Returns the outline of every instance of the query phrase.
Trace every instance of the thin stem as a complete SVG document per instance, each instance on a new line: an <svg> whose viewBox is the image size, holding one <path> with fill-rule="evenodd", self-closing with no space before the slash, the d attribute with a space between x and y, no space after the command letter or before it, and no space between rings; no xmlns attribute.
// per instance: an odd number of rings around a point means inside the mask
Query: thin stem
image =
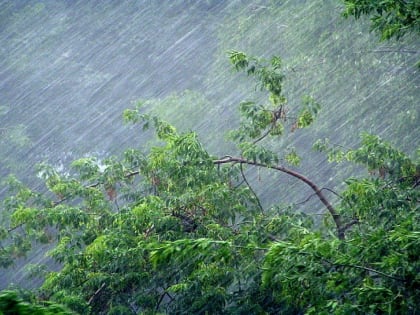
<svg viewBox="0 0 420 315"><path fill-rule="evenodd" d="M96 296L101 292L106 285L104 282L95 292L90 298L88 301L88 305L90 305L93 301Z"/></svg>
<svg viewBox="0 0 420 315"><path fill-rule="evenodd" d="M252 188L247 179L243 170L243 165L244 164L240 163L240 171L244 181L256 199L258 205L261 211L261 213L264 213L264 210L258 197L254 190Z"/></svg>
<svg viewBox="0 0 420 315"><path fill-rule="evenodd" d="M371 272L390 279L403 282L407 282L407 280L403 278L393 276L372 268L359 265L351 264L334 263L334 262L327 259L318 255L314 256L329 264L333 266L346 267L364 270L365 271ZM311 255L311 253L305 252L301 252L301 254L307 255Z"/></svg>
<svg viewBox="0 0 420 315"><path fill-rule="evenodd" d="M294 203L293 206L298 206L304 204L310 200L310 199L316 195L316 193L312 193L314 194L309 195L306 199L297 203Z"/></svg>
<svg viewBox="0 0 420 315"><path fill-rule="evenodd" d="M240 163L262 167L272 169L274 169L287 174L298 179L306 184L314 191L318 198L324 205L327 209L335 222L337 233L338 238L343 240L345 237L343 229L343 225L341 217L336 210L326 198L322 192L322 189L318 187L315 183L303 175L297 172L282 166L278 165L272 165L264 164L259 162L247 160L243 158L237 157L225 157L225 158L213 161L213 163L217 165L221 164L236 163Z"/></svg>
<svg viewBox="0 0 420 315"><path fill-rule="evenodd" d="M341 228L341 231L344 233L351 227L356 224L359 224L360 222L358 218L357 218L355 219L354 219L346 224Z"/></svg>
<svg viewBox="0 0 420 315"><path fill-rule="evenodd" d="M272 124L270 128L266 130L266 132L258 138L251 143L254 144L255 144L267 137L272 130L273 130L274 126L274 124Z"/></svg>
<svg viewBox="0 0 420 315"><path fill-rule="evenodd" d="M390 279L402 282L406 282L406 280L402 278L393 276L385 273L381 271L367 267L362 266L358 265L350 264L336 264L325 259L323 259L327 262L335 266L347 267L364 270L370 272L377 274Z"/></svg>
<svg viewBox="0 0 420 315"><path fill-rule="evenodd" d="M329 188L325 187L324 187L320 190L326 190L332 193L341 199L344 199L342 196L333 190Z"/></svg>

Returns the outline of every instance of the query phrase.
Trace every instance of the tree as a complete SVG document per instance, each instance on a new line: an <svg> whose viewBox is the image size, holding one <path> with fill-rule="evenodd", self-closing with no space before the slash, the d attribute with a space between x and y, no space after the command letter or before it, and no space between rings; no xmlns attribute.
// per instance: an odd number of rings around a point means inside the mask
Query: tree
<svg viewBox="0 0 420 315"><path fill-rule="evenodd" d="M420 298L418 287L420 279L419 274L420 263L418 258L419 244L419 165L412 162L407 156L376 137L365 134L360 149L343 152L318 143L317 147L328 152L335 159L345 159L365 165L371 174L371 178L347 179L347 189L343 192L340 213L344 216L353 218L354 228L348 230L345 241L325 236L319 232L300 229L297 237L273 244L266 256L262 283L277 291L276 294L291 303L304 308L306 314L415 314Z"/></svg>
<svg viewBox="0 0 420 315"><path fill-rule="evenodd" d="M364 15L371 15L371 26L372 30L377 31L381 34L381 40L387 40L393 38L399 39L400 38L409 32L420 33L420 3L416 0L406 0L408 1L392 0L381 1L375 0L344 0L345 6L345 10L342 14L346 17L352 16L357 19Z"/></svg>
<svg viewBox="0 0 420 315"><path fill-rule="evenodd" d="M361 313L414 314L419 301L419 177L419 164L375 136L365 135L360 148L341 152L322 140L315 147L337 161L345 160L367 166L370 175L365 178L347 180L347 187L341 194L342 202L334 204L327 199L319 186L295 170L300 158L293 149L280 156L270 149L267 139L310 126L319 110L319 104L307 96L300 108L289 108L283 92L284 75L279 57L264 61L233 50L229 56L235 68L255 78L268 97L268 103L263 105L248 101L239 104L242 119L238 129L229 135L237 141L239 154L216 157L209 155L194 132L178 133L175 128L157 117L143 114L141 105L124 113L126 121L154 128L160 143L144 153L134 149L126 151L122 159L115 158L99 161L93 158L75 160L69 173L63 175L47 165L40 165L39 173L45 180L47 194L34 192L12 178L8 181L13 194L4 201L3 213L7 213L1 232L2 241L1 254L3 266L11 265L14 257L26 254L34 240L55 245L48 255L63 266L60 271L46 271L44 284L39 290L40 296L65 305L80 314L193 313L277 313L336 314ZM257 167L287 174L311 188L326 210L324 223L314 221L313 217L290 207L264 209L246 176L246 167Z"/></svg>

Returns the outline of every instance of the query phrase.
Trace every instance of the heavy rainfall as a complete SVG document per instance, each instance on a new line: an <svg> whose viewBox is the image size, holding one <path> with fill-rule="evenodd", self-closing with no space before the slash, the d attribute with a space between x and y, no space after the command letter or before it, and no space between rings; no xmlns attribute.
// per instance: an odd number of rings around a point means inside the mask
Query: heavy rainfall
<svg viewBox="0 0 420 315"><path fill-rule="evenodd" d="M39 165L49 165L62 176L72 176L71 163L80 158L94 158L103 172L107 159L121 157L126 150L134 148L148 152L157 144L153 130L143 130L139 125L123 123L123 111L143 102L142 112L158 116L173 125L180 132L194 131L213 159L242 154L227 134L239 126L238 106L243 101L267 102L267 94L248 76L236 71L229 60L229 53L237 51L269 61L272 56L280 56L285 78L283 92L292 113L307 94L320 104L320 111L310 128L288 132L280 138L267 139L267 146L275 151L298 152L300 157L299 171L321 186L330 200L338 203L340 199L335 192L345 189L344 180L351 176L364 176L366 172L363 167L329 161L327 154L313 151L313 145L319 139L329 138L331 143L347 150L360 146L360 135L364 132L377 135L411 156L415 155L420 143L420 79L419 75L420 43L418 34L409 34L401 38L381 41L377 33L372 32L369 17L343 18L343 1L204 0L192 1L120 1L21 0L0 2L0 180L0 198L5 201L10 195L7 179L12 175L32 189L41 193L47 191ZM259 208L268 209L276 205L281 208L293 207L317 219L327 212L309 187L295 178L262 167L245 170L252 192L258 196ZM15 287L34 289L42 285L44 277L28 277L28 266L45 262L52 271L59 271L63 264L44 255L58 243L53 241L34 245L28 254L16 258L13 265L0 269L0 289ZM89 308L103 290L100 283L90 295ZM171 303L169 294L155 308ZM140 312L141 306L133 302L132 312ZM5 211L0 216L5 225L9 220Z"/></svg>

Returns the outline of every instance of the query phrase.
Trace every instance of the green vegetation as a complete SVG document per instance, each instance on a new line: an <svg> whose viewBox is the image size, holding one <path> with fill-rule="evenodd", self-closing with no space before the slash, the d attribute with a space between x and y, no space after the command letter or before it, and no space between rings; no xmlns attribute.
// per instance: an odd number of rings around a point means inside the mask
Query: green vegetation
<svg viewBox="0 0 420 315"><path fill-rule="evenodd" d="M387 41L378 46L376 37L369 36L368 24L361 20L355 22L341 18L344 7L336 1L278 1L257 10L246 8L239 14L233 14L227 17L223 27L218 34L219 42L218 54L211 70L209 86L213 87L212 95L222 95L231 91L256 101L261 99L242 78L227 76L225 70L228 66L224 53L234 48L256 56L263 56L268 58L272 55L282 56L284 70L289 80L285 82L287 97L291 103L299 103L306 93L323 105L312 139L327 137L339 126L345 127L346 131L334 134L336 143L346 146L351 146L358 142L359 134L364 131L380 135L411 154L412 147L412 135L420 132L420 113L418 103L418 69L415 65L418 60L418 33L408 34L399 41ZM311 147L311 143L299 138L303 150ZM404 103L403 107L395 106L400 102ZM298 132L292 141L300 137Z"/></svg>
<svg viewBox="0 0 420 315"><path fill-rule="evenodd" d="M313 124L322 119L323 107L313 95L315 90L303 91L290 83L305 56L257 58L236 50L229 50L229 59L238 81L247 78L249 91L256 97L239 103L239 121L227 136L237 146L217 157L211 153L192 129L191 122L175 126L165 121L173 118L180 121L177 103L182 102L193 121L210 113L207 99L194 91L173 94L161 100L138 101L134 108L123 111L124 121L142 130L152 129L157 137L149 147L127 149L122 156L100 159L87 157L75 160L67 172L61 172L46 164L39 165L38 173L45 185L42 193L29 188L14 177L8 177L9 196L3 202L0 232L0 266L9 268L16 258L25 256L36 243L50 244L49 258L62 266L59 270L44 266L32 266L32 276L45 277L41 286L33 291L36 297L24 302L15 292L5 291L0 294L0 314L67 314L58 303L80 314L416 314L420 299L420 148L414 147L408 155L375 135L363 132L360 145L354 148L339 146L326 139L313 142ZM252 170L284 175L299 184L296 195L301 195L304 187L310 192L302 203L317 199L316 211L301 212L296 205L278 204L265 206L255 186L258 180L249 176ZM331 162L330 171L363 169L344 180L339 192L324 188L317 180L307 175L301 164L322 153ZM285 145L297 134L319 153L304 151ZM257 7L273 18L276 13L275 1L271 1L272 9ZM269 190L278 193L291 188L280 182ZM247 32L252 25L246 19L237 24ZM200 113L189 106L197 101ZM324 121L323 129L334 123ZM166 114L158 115L165 108Z"/></svg>
<svg viewBox="0 0 420 315"><path fill-rule="evenodd" d="M394 37L398 39L410 32L420 33L420 3L416 0L401 1L397 0L388 0L384 1L370 0L344 0L346 7L344 14L345 17L353 16L357 19L364 15L371 15L371 28L376 31L380 32L382 40L387 40Z"/></svg>
<svg viewBox="0 0 420 315"><path fill-rule="evenodd" d="M66 310L62 307L53 303L45 303L45 305L39 305L35 303L29 303L20 298L15 291L2 291L0 294L0 314L3 315L70 315L75 313Z"/></svg>
<svg viewBox="0 0 420 315"><path fill-rule="evenodd" d="M81 314L179 313L300 313L313 314L330 313L339 314L362 313L414 314L419 298L419 188L419 164L375 136L365 135L360 148L341 152L326 142L317 142L316 148L327 153L331 159L344 160L364 165L372 175L358 179L348 179L339 203L331 203L314 182L298 172L280 163L283 158L263 145L266 138L282 136L286 129L283 125L289 122L296 128L307 128L320 108L316 102L308 100L294 110L298 115L289 117L283 90L284 76L279 58L264 60L249 57L241 52L231 51L230 59L236 69L255 78L268 97L270 105L263 106L248 102L240 104L242 123L232 135L242 152L237 156L211 157L193 132L178 133L174 127L155 116L142 113L141 107L125 111L124 120L154 128L162 145L152 147L149 153L129 149L122 159L110 158L101 165L94 159L86 158L75 161L71 175L61 175L46 165L40 171L51 194L41 195L15 183L16 194L4 202L11 217L9 227L3 228L2 238L12 240L3 244L2 256L24 254L31 246L31 240L57 244L48 255L63 265L59 272L49 271L40 290L49 300L66 305ZM325 208L324 222L320 227L311 216L286 208L263 209L245 174L247 167L265 168L287 174L310 188Z"/></svg>

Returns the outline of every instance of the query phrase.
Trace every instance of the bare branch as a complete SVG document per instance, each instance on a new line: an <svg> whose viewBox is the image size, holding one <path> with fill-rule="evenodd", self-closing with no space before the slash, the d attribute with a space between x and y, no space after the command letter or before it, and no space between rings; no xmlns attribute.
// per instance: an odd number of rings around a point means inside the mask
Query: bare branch
<svg viewBox="0 0 420 315"><path fill-rule="evenodd" d="M164 294L161 294L157 304L156 303L155 311L158 311L161 304L164 299L165 296L168 296L172 301L173 299L172 297L166 290L162 293Z"/></svg>
<svg viewBox="0 0 420 315"><path fill-rule="evenodd" d="M312 197L316 196L316 193L312 193L314 194L309 195L306 199L299 202L293 204L293 206L297 206L307 203L311 198L312 200Z"/></svg>
<svg viewBox="0 0 420 315"><path fill-rule="evenodd" d="M332 193L341 199L344 199L342 196L333 190L329 188L325 187L324 187L320 190L326 190Z"/></svg>

